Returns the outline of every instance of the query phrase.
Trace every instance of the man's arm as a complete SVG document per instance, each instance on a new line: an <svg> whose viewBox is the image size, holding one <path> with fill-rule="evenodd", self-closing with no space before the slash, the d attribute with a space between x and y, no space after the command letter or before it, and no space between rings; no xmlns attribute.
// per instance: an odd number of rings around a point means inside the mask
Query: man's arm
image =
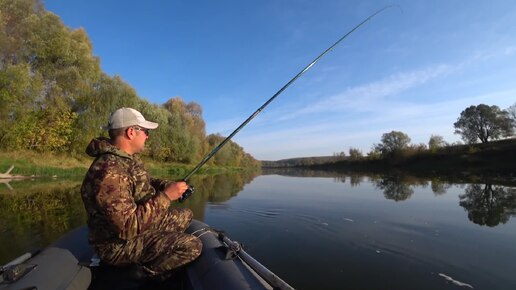
<svg viewBox="0 0 516 290"><path fill-rule="evenodd" d="M136 204L132 192L132 185L129 177L125 174L120 173L116 174L108 174L101 179L96 197L97 202L104 212L109 221L113 223L118 232L119 238L126 240L134 237L152 226L152 224L159 221L164 215L170 205L172 199L163 191L157 191L157 194L141 204Z"/></svg>

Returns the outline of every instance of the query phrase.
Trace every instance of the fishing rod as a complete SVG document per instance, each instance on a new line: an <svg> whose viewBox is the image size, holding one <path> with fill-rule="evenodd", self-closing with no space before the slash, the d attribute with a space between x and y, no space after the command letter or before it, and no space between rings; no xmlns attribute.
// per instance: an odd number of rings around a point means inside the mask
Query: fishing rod
<svg viewBox="0 0 516 290"><path fill-rule="evenodd" d="M206 163L235 135L254 118L267 106L287 88L307 71L342 41L355 31L374 17L389 8L393 7L393 5L386 6L370 15L343 36L318 56L289 81L270 98L241 124L227 137L209 153L181 180L186 182ZM194 187L190 186L189 187L178 200L181 202L188 198L194 191Z"/></svg>

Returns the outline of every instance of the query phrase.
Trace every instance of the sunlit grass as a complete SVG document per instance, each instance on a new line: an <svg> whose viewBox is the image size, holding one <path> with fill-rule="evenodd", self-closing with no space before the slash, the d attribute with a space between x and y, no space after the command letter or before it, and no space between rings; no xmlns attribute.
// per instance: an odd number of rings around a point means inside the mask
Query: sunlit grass
<svg viewBox="0 0 516 290"><path fill-rule="evenodd" d="M15 175L43 177L69 177L84 176L94 158L84 157L73 157L66 155L47 153L40 153L29 151L16 151L14 152L6 152L0 153L0 173L5 173L12 165L15 168L9 173ZM162 163L143 158L145 165L151 176L161 177L178 180L186 176L195 166L191 164L169 163ZM223 167L210 165L206 165L199 170L196 174L210 175L231 172L241 171L244 169L237 167Z"/></svg>
<svg viewBox="0 0 516 290"><path fill-rule="evenodd" d="M12 165L15 168L9 173L13 175L34 176L50 176L67 177L71 176L84 175L91 161L84 159L77 159L49 153L39 153L27 151L18 151L14 152L8 152L0 153L0 172L5 173Z"/></svg>

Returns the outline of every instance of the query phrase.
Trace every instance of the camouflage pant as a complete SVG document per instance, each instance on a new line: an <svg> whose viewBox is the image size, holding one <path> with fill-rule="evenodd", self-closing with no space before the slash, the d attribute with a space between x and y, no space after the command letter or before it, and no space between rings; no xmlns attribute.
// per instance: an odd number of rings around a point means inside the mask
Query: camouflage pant
<svg viewBox="0 0 516 290"><path fill-rule="evenodd" d="M133 239L122 243L103 245L97 245L96 248L98 254L102 260L110 264L115 265L138 264L143 266L151 275L161 273L175 269L194 260L200 255L202 248L202 244L199 238L183 232L190 223L193 217L193 213L190 209L178 208L171 208L161 222L152 228Z"/></svg>

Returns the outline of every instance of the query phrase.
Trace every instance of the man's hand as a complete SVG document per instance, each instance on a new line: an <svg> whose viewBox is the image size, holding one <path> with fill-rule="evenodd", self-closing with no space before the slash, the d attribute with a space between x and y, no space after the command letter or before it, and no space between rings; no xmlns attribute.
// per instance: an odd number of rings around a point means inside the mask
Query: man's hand
<svg viewBox="0 0 516 290"><path fill-rule="evenodd" d="M165 189L164 192L171 200L175 200L179 199L182 195L188 188L188 186L186 182L180 181L178 182L173 182L168 185Z"/></svg>

